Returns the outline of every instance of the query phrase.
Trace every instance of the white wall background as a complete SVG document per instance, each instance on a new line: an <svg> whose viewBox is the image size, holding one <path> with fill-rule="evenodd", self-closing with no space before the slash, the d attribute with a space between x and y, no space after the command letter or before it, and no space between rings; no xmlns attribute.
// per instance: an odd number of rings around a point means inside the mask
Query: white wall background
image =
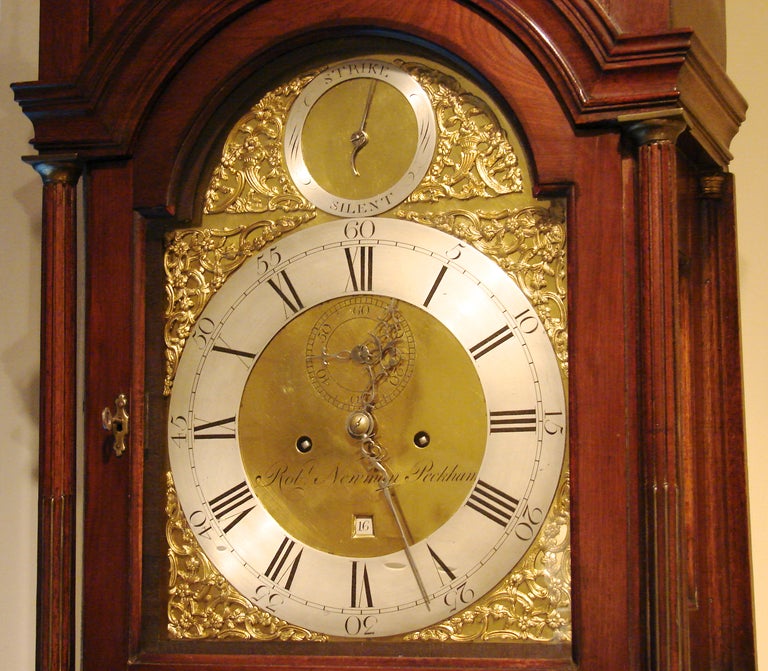
<svg viewBox="0 0 768 671"><path fill-rule="evenodd" d="M20 112L8 83L37 79L38 0L0 0L0 214L0 370L0 536L3 549L0 554L0 667L9 671L34 671L35 631L38 406L39 354L40 246L41 242L40 179L32 169L20 162L19 157L30 153L31 125Z"/></svg>
<svg viewBox="0 0 768 671"><path fill-rule="evenodd" d="M768 326L768 202L765 197L768 192L768 72L766 68L768 55L768 4L763 0L726 0L727 40L727 72L750 104L745 122L732 144L733 159L731 166L736 185L743 365L744 372L752 551L758 668L768 671L768 497L766 493L768 482L768 357L766 353Z"/></svg>
<svg viewBox="0 0 768 671"><path fill-rule="evenodd" d="M0 237L0 428L0 661L2 668L11 671L32 671L34 667L38 382L41 217L40 212L40 181L33 170L20 162L19 157L30 152L31 127L14 101L7 83L37 79L37 0L0 0ZM734 161L732 167L737 181L742 323L749 473L758 656L761 667L768 671L768 522L768 499L764 489L768 483L768 361L764 340L768 330L766 295L768 291L768 204L762 196L768 192L768 84L766 64L768 25L768 4L762 0L727 0L728 72L751 104L748 119L733 144Z"/></svg>

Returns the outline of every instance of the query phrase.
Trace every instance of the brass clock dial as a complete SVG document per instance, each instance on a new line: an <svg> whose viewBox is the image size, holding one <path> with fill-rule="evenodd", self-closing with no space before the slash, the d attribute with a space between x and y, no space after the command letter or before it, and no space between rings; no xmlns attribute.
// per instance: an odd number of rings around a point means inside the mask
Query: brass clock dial
<svg viewBox="0 0 768 671"><path fill-rule="evenodd" d="M170 404L169 437L171 466L180 502L200 546L222 575L255 605L301 627L339 637L385 637L425 627L457 613L493 588L525 553L541 525L558 486L565 449L565 404L558 363L545 330L524 294L497 264L475 249L438 230L395 219L333 220L280 238L264 255L245 263L210 300L196 324L179 363Z"/></svg>
<svg viewBox="0 0 768 671"><path fill-rule="evenodd" d="M315 77L301 92L291 107L286 123L284 145L287 168L296 186L307 199L321 210L340 217L374 216L389 210L405 199L419 183L430 166L436 145L436 122L429 97L414 77L392 63L369 58L345 61L331 65Z"/></svg>

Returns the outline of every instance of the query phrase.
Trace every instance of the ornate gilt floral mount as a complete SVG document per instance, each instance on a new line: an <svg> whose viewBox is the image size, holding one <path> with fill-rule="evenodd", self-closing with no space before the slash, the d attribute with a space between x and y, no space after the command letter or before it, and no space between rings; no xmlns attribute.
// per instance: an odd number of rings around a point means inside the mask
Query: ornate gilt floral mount
<svg viewBox="0 0 768 671"><path fill-rule="evenodd" d="M228 213L252 213L314 211L313 207L298 191L291 180L285 167L282 148L285 123L289 108L299 93L317 73L311 73L294 79L286 84L268 93L240 119L227 138L219 163L214 169L205 196L204 210L205 214Z"/></svg>
<svg viewBox="0 0 768 671"><path fill-rule="evenodd" d="M493 112L477 97L464 90L456 80L424 64L399 60L395 63L417 79L431 100L438 127L438 141L434 159L426 176L410 197L408 202L435 202L444 199L486 198L523 191L523 178L517 155ZM213 170L204 203L204 214L230 213L314 212L315 208L301 195L289 177L283 154L284 131L289 108L302 90L320 71L298 77L268 93L241 118L228 136L219 162Z"/></svg>
<svg viewBox="0 0 768 671"><path fill-rule="evenodd" d="M253 606L229 584L213 566L200 548L179 506L172 475L167 473L166 530L170 568L168 610L168 632L170 637L176 639L241 639L265 641L270 640L327 640L326 636L291 625Z"/></svg>
<svg viewBox="0 0 768 671"><path fill-rule="evenodd" d="M463 89L455 79L422 64L396 61L399 66L417 79L430 97L438 126L438 141L434 159L429 171L407 202L435 202L445 199L467 200L471 198L489 198L523 191L523 178L517 155L495 115L483 101Z"/></svg>

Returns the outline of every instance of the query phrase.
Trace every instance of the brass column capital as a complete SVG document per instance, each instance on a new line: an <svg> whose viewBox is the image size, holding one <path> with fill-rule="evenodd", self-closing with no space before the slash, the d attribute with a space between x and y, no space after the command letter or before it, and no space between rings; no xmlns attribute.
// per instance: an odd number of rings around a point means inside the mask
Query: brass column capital
<svg viewBox="0 0 768 671"><path fill-rule="evenodd" d="M76 185L82 173L82 163L76 154L48 154L50 155L23 156L23 160L34 168L42 178L44 184L57 183L61 184Z"/></svg>
<svg viewBox="0 0 768 671"><path fill-rule="evenodd" d="M725 190L726 176L725 172L716 172L718 173L703 174L699 176L699 196L704 199L719 200L723 198Z"/></svg>
<svg viewBox="0 0 768 671"><path fill-rule="evenodd" d="M646 113L620 116L618 120L638 147L656 143L664 143L675 144L680 134L687 128L687 123L682 109L674 109Z"/></svg>

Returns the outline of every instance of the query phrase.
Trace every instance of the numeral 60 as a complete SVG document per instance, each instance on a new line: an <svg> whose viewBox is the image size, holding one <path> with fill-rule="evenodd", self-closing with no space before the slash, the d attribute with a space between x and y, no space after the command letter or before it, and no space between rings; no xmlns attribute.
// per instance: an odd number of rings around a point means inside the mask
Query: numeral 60
<svg viewBox="0 0 768 671"><path fill-rule="evenodd" d="M351 220L346 223L344 230L345 238L352 240L359 238L371 238L375 233L375 223L371 220Z"/></svg>

